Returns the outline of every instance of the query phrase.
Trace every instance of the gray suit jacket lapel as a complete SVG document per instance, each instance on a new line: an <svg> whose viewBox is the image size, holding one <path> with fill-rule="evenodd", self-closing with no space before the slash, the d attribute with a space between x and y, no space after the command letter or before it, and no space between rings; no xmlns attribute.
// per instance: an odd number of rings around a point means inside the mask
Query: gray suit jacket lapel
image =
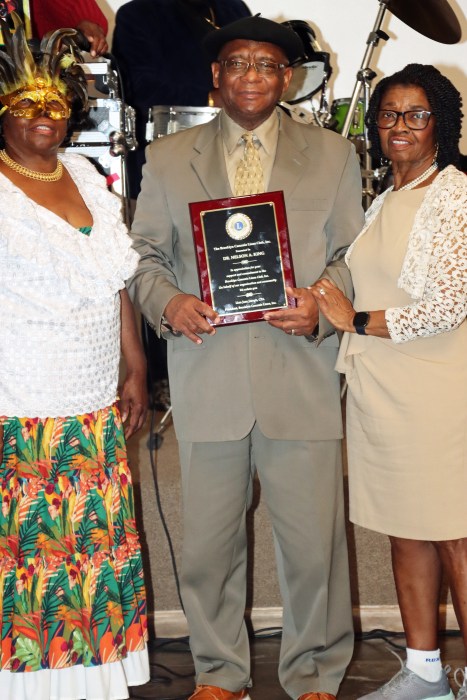
<svg viewBox="0 0 467 700"><path fill-rule="evenodd" d="M307 148L307 143L299 131L290 129L289 117L285 115L281 115L281 121L276 154L269 187L270 191L282 190L287 191L287 197L291 194L303 176L307 168L308 160L303 153Z"/></svg>
<svg viewBox="0 0 467 700"><path fill-rule="evenodd" d="M191 160L191 164L197 175L207 194L207 198L218 199L233 195L231 191L226 169L222 138L219 126L219 116L217 116L200 131L193 146L194 153Z"/></svg>

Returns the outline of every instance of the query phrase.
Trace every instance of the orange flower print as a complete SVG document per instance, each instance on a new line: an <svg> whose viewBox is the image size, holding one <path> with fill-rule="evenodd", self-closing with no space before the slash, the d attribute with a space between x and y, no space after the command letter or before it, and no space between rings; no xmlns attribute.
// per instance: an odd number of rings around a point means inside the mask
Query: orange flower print
<svg viewBox="0 0 467 700"><path fill-rule="evenodd" d="M90 423L89 418L85 418L83 422L82 431L85 436L88 441L91 434Z"/></svg>
<svg viewBox="0 0 467 700"><path fill-rule="evenodd" d="M7 518L10 508L10 498L8 494L3 495L2 506L2 514L4 518Z"/></svg>
<svg viewBox="0 0 467 700"><path fill-rule="evenodd" d="M16 588L18 595L21 595L26 588L27 586L27 577L26 573L22 573L16 581Z"/></svg>
<svg viewBox="0 0 467 700"><path fill-rule="evenodd" d="M140 618L139 623L135 623L129 626L126 631L125 635L128 648L129 651L138 651L144 649L145 638L146 634L144 626L144 619Z"/></svg>
<svg viewBox="0 0 467 700"><path fill-rule="evenodd" d="M27 421L21 431L24 442L26 442L30 439L32 430L32 423L29 421Z"/></svg>
<svg viewBox="0 0 467 700"><path fill-rule="evenodd" d="M99 652L103 663L111 663L117 661L119 657L118 652L112 632L108 631L102 635L99 645Z"/></svg>
<svg viewBox="0 0 467 700"><path fill-rule="evenodd" d="M55 493L55 485L51 483L48 483L45 487L45 489L44 490L47 495L50 496Z"/></svg>
<svg viewBox="0 0 467 700"><path fill-rule="evenodd" d="M50 516L54 521L60 514L61 500L57 497L52 500L52 502L48 507L48 511Z"/></svg>
<svg viewBox="0 0 467 700"><path fill-rule="evenodd" d="M14 657L11 661L10 667L12 671L14 671L19 668L21 662L20 661L17 657L15 659Z"/></svg>
<svg viewBox="0 0 467 700"><path fill-rule="evenodd" d="M124 622L122 611L120 604L112 601L107 601L107 614L109 619L112 619L112 624L115 625L123 626ZM122 641L116 643L120 646L121 642Z"/></svg>
<svg viewBox="0 0 467 700"><path fill-rule="evenodd" d="M55 668L57 669L66 667L69 651L68 644L64 637L60 636L57 636L51 639L49 650L49 663L51 668Z"/></svg>

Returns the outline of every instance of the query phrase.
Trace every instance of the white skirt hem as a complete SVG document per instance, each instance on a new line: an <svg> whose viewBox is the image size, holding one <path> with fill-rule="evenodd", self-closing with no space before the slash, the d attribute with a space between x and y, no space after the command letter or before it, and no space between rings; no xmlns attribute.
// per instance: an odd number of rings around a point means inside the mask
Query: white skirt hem
<svg viewBox="0 0 467 700"><path fill-rule="evenodd" d="M142 685L149 681L150 675L148 652L146 648L141 651L129 652L126 658L121 661L90 667L78 665L62 669L45 669L31 672L17 673L6 670L0 670L0 696L1 700L69 700L126 700L129 696L128 687Z"/></svg>

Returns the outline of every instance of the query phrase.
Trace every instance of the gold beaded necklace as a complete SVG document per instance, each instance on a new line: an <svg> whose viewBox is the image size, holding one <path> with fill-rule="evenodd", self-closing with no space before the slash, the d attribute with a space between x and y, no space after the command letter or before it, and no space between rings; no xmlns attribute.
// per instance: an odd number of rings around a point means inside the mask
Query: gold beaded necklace
<svg viewBox="0 0 467 700"><path fill-rule="evenodd" d="M35 180L47 182L55 182L61 179L63 172L62 162L58 161L56 169L50 173L31 170L21 165L15 161L7 154L5 150L0 150L0 159L10 168L21 175Z"/></svg>

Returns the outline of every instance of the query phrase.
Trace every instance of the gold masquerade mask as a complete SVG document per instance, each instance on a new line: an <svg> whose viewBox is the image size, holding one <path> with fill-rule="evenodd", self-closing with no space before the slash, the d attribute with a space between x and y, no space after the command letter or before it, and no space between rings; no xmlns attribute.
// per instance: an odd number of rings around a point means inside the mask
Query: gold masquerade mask
<svg viewBox="0 0 467 700"><path fill-rule="evenodd" d="M2 20L2 32L5 44L4 50L0 50L0 103L4 106L0 111L0 115L8 109L13 117L32 119L44 114L53 120L68 119L71 113L72 102L78 100L84 109L87 104L87 92L85 75L80 65L83 59L73 39L76 34L75 29L60 29L50 33L43 38L40 47L40 53L34 57L26 41L23 23L16 13L11 13L14 26L14 34L10 32L6 21Z"/></svg>
<svg viewBox="0 0 467 700"><path fill-rule="evenodd" d="M53 86L45 86L43 78L37 78L34 85L28 85L9 95L1 96L0 101L4 106L0 113L8 108L11 115L18 118L33 119L43 114L53 120L69 119L71 112L71 107L67 100L66 96Z"/></svg>

